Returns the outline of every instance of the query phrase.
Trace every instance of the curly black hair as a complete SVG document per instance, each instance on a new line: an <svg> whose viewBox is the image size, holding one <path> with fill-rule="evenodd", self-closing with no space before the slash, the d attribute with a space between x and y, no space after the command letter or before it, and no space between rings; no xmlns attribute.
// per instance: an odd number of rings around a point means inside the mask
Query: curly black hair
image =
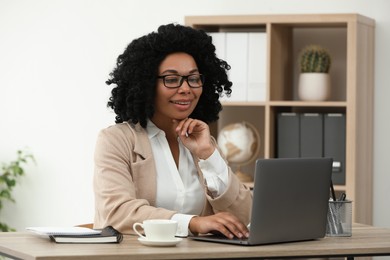
<svg viewBox="0 0 390 260"><path fill-rule="evenodd" d="M148 118L152 117L154 113L154 103L156 88L156 83L158 70L160 63L164 60L167 55L178 52L185 52L193 57L201 74L205 75L205 81L202 94L196 107L190 117L201 120L208 123L218 120L218 115L222 108L219 98L224 91L227 96L230 96L232 83L228 80L227 72L230 68L229 64L225 61L218 58L215 53L215 47L212 43L212 38L206 32L186 26L175 24L167 24L159 27L157 31L146 35L134 40L130 43L122 54L118 56L116 66L110 74L110 78L106 82L107 85L114 84L107 106L112 108L116 114L115 122L120 123L124 121L129 121L134 124L140 123L143 128L146 128Z"/></svg>

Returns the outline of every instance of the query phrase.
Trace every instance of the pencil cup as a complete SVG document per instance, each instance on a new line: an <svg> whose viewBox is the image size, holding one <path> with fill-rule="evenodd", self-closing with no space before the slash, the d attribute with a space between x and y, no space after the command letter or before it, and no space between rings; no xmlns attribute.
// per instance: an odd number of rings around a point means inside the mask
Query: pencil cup
<svg viewBox="0 0 390 260"><path fill-rule="evenodd" d="M327 217L327 221L326 236L348 237L352 235L352 201L345 200L343 201L329 201L329 205Z"/></svg>

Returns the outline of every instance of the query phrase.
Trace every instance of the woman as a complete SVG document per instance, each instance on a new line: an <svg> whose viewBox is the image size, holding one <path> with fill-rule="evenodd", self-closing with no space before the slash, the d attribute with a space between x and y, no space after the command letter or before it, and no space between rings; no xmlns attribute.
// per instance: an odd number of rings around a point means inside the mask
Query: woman
<svg viewBox="0 0 390 260"><path fill-rule="evenodd" d="M218 98L224 91L228 96L231 92L231 83L227 77L228 64L215 56L215 48L206 32L179 25L169 24L160 27L154 32L133 41L118 58L116 66L106 84L114 86L108 105L116 112L116 124L101 131L97 141L95 156L94 190L95 194L95 229L110 225L124 233L132 233L132 224L147 219L172 219L178 221L177 236L187 236L189 232L193 234L213 232L219 232L230 238L237 237L249 237L249 232L246 226L249 220L252 197L250 190L241 184L221 156L214 139L210 134L208 123L216 121L222 108Z"/></svg>

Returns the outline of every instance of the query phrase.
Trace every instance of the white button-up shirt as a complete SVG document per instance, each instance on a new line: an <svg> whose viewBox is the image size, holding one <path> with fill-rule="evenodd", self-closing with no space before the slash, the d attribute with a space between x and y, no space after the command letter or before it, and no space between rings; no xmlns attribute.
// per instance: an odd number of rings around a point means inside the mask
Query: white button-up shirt
<svg viewBox="0 0 390 260"><path fill-rule="evenodd" d="M177 168L164 132L158 128L149 120L146 129L151 143L153 154L155 159L157 174L157 191L156 206L180 212L172 217L172 219L178 221L177 236L187 236L189 223L192 217L201 213L204 207L206 200L204 191L201 183L190 151L182 144L178 137L179 149L179 166ZM228 168L225 162L216 148L214 152L210 157L205 160L200 160L199 165L201 169L208 188L213 197L217 197L225 191L228 183Z"/></svg>

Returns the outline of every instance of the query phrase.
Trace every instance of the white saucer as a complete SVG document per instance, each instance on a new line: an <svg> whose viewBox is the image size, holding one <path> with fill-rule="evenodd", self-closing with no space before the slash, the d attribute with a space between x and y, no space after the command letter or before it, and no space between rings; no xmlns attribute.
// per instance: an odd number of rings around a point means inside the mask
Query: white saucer
<svg viewBox="0 0 390 260"><path fill-rule="evenodd" d="M140 242L144 245L151 246L173 246L177 244L182 241L182 238L175 238L172 240L163 241L149 240L142 237L139 237L138 240Z"/></svg>

